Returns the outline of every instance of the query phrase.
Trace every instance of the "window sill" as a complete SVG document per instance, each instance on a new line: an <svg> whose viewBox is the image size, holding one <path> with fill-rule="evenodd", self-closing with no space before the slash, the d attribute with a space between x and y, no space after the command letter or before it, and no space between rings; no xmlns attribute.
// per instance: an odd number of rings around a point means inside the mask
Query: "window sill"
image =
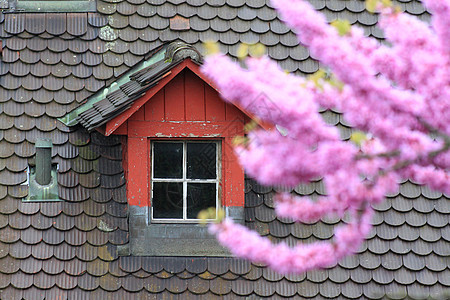
<svg viewBox="0 0 450 300"><path fill-rule="evenodd" d="M64 12L96 12L96 4L95 0L64 1L31 1L21 0L17 1L16 10L15 12L39 12L46 13L53 12L57 13Z"/></svg>
<svg viewBox="0 0 450 300"><path fill-rule="evenodd" d="M148 224L148 207L143 207L131 206L129 211L130 217L130 246L129 251L131 255L138 256L215 256L226 257L231 255L228 251L218 243L214 236L210 235L208 231L208 227L197 224L188 223L186 224L160 224L162 223L152 224ZM224 209L226 209L227 215L233 218L236 222L243 223L244 217L243 215L244 211L244 207L229 207Z"/></svg>

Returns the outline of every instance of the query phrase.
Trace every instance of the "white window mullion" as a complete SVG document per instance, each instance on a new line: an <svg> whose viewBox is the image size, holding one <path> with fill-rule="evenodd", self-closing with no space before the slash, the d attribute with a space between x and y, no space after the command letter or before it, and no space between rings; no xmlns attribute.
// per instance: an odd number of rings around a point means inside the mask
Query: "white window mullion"
<svg viewBox="0 0 450 300"><path fill-rule="evenodd" d="M187 174L186 175L187 171L187 143L185 142L183 142L183 220L187 220Z"/></svg>

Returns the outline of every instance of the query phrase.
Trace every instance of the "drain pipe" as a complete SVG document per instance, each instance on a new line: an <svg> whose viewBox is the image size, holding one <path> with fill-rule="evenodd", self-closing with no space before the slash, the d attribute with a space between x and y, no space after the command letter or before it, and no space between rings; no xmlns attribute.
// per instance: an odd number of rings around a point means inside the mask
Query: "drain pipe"
<svg viewBox="0 0 450 300"><path fill-rule="evenodd" d="M36 154L36 182L41 185L46 185L50 184L51 180L52 163L51 162L52 141L48 139L38 139L35 144Z"/></svg>

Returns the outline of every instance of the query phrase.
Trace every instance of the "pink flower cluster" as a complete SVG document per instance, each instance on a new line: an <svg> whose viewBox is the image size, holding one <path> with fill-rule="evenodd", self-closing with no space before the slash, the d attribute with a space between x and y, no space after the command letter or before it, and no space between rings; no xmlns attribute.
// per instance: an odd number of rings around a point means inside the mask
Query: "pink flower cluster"
<svg viewBox="0 0 450 300"><path fill-rule="evenodd" d="M299 273L314 269L329 267L334 265L343 257L358 250L365 236L369 234L371 228L368 226L372 210L368 209L364 211L362 216L363 222L359 223L352 223L341 227L336 231L334 243L318 242L311 244L300 244L292 248L282 242L276 245L266 238L261 237L259 234L229 220L226 220L220 223L211 225L209 229L212 234L216 234L220 243L227 246L234 255L251 260L255 262L265 264L279 273Z"/></svg>
<svg viewBox="0 0 450 300"><path fill-rule="evenodd" d="M380 25L392 46L382 46L375 40L365 37L361 29L355 28L343 36L326 23L325 18L313 9L308 2L300 0L272 0L285 22L298 32L299 41L309 48L312 55L330 68L336 78L343 83L343 88L321 78L319 84L286 73L267 57L245 59L247 68L243 69L229 58L219 54L207 57L201 70L216 83L226 100L239 105L265 121L284 128L281 132L256 130L248 134L250 143L237 149L240 161L248 174L266 185L282 184L292 186L319 178L323 178L327 194L316 201L287 194L278 194L276 210L280 216L293 218L301 222L315 222L329 214L343 217L347 212L353 218L351 223L337 229L333 242L298 246L291 248L284 244L273 245L270 241L228 220L210 227L218 239L236 255L266 264L280 272L299 272L331 265L344 256L356 251L370 229L371 204L383 201L386 194L394 192L402 178L408 178L450 195L450 136L450 0L423 0L433 15L432 27L389 7L380 7ZM352 143L341 141L337 129L326 124L319 114L319 107L338 109L353 127L367 133L367 138L359 147Z"/></svg>

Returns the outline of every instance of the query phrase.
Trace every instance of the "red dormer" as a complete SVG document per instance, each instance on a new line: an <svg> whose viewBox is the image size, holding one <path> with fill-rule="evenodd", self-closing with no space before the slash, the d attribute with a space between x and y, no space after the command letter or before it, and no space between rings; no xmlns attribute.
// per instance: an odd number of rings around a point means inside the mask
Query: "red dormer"
<svg viewBox="0 0 450 300"><path fill-rule="evenodd" d="M64 121L70 125L77 122L90 130L97 129L105 135L123 135L123 160L126 177L130 220L131 253L137 255L228 255L207 232L205 227L199 226L197 214L208 207L213 212L223 208L227 215L242 223L244 218L244 172L239 163L232 146L234 137L244 135L244 124L252 118L242 109L223 101L216 90L200 71L201 56L193 47L182 43L171 43L155 51L111 86L99 92L74 112L65 117Z"/></svg>

